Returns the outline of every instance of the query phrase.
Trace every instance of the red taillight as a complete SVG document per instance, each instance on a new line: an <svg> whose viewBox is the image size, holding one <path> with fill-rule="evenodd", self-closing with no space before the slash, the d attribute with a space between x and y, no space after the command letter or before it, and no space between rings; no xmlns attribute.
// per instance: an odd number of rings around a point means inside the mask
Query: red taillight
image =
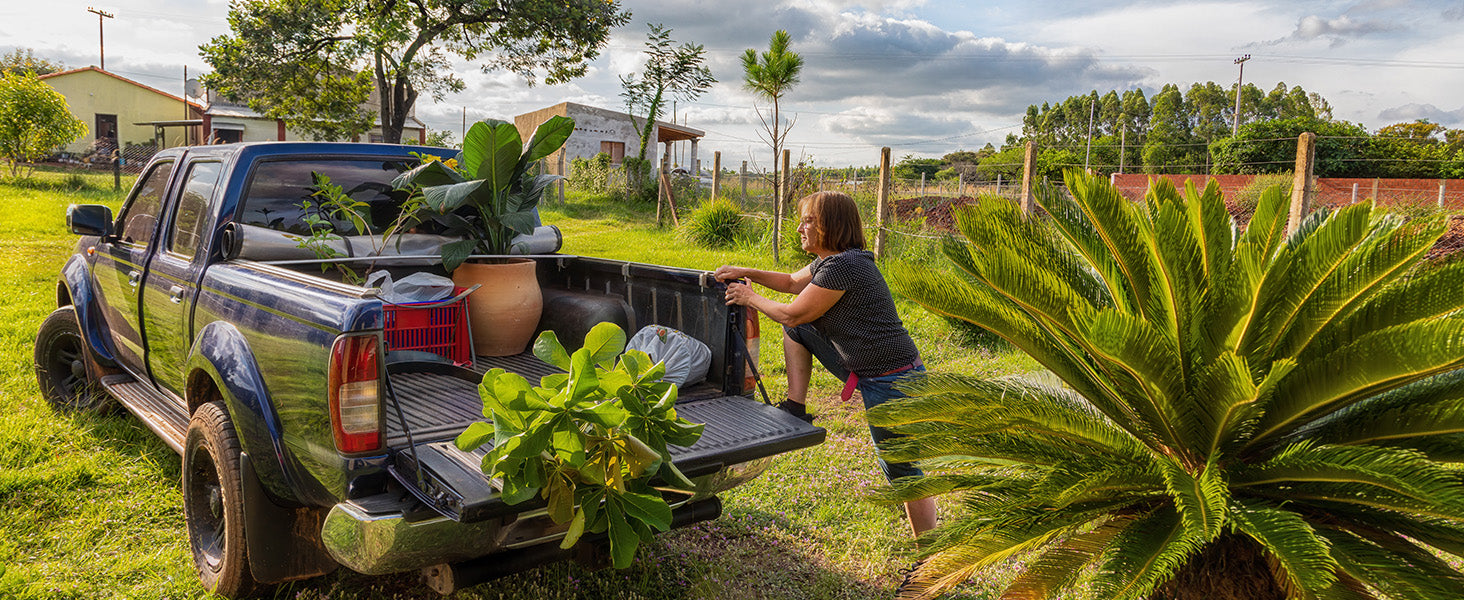
<svg viewBox="0 0 1464 600"><path fill-rule="evenodd" d="M756 378L753 369L759 364L760 344L760 314L756 309L745 307L746 319L743 329L746 336L745 343L748 350L748 365L745 370L743 393L752 393L756 388Z"/></svg>
<svg viewBox="0 0 1464 600"><path fill-rule="evenodd" d="M332 348L329 381L329 405L336 448L343 453L360 453L378 450L382 443L382 413L379 383L379 338L375 335L355 335L338 337Z"/></svg>

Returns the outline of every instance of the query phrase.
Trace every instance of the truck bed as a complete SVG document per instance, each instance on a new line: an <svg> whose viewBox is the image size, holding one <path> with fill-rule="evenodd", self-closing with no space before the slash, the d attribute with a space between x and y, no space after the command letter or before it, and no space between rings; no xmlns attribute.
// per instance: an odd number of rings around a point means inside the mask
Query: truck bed
<svg viewBox="0 0 1464 600"><path fill-rule="evenodd" d="M468 453L457 449L452 440L472 422L484 420L476 383L485 371L496 367L525 376L532 381L558 370L528 353L507 357L480 357L472 371L443 363L398 363L389 368L392 396L398 399L407 427L403 428L395 406L388 400L388 442L394 456L391 469L395 477L424 503L446 516L462 522L475 522L525 511L529 505L508 506L499 498L496 483L485 478L480 465L491 444ZM668 450L676 465L689 476L708 475L731 466L822 443L826 432L769 405L743 396L727 396L716 386L703 383L690 386L678 394L677 416L706 426L700 439L690 447L669 446Z"/></svg>
<svg viewBox="0 0 1464 600"><path fill-rule="evenodd" d="M458 377L428 370L413 372L409 366L407 371L392 374L389 380L407 426L405 432L394 406L388 401L386 408L388 428L387 445L395 449L406 445L409 433L413 442L419 443L455 437L472 422L484 420L477 384ZM529 351L517 355L502 357L478 356L472 370L479 380L489 369L498 368L523 376L535 385L543 376L563 371L540 360ZM721 396L721 390L703 381L679 391L679 404Z"/></svg>

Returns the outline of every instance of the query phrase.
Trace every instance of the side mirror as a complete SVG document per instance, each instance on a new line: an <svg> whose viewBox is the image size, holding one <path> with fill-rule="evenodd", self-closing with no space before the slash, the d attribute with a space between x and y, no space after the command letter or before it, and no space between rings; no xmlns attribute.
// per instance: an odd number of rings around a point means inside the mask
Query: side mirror
<svg viewBox="0 0 1464 600"><path fill-rule="evenodd" d="M113 219L111 211L108 207L101 205L79 205L73 204L68 207L66 215L68 228L72 233L80 235L106 237L113 234Z"/></svg>

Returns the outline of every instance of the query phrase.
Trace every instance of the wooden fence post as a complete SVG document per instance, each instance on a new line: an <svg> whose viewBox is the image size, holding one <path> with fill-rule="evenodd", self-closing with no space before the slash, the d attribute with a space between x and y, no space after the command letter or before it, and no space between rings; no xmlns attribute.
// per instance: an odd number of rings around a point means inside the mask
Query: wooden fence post
<svg viewBox="0 0 1464 600"><path fill-rule="evenodd" d="M1296 231L1302 221L1311 211L1311 197L1313 190L1313 177L1315 165L1316 135L1310 132L1303 132L1298 139L1289 215L1286 230L1288 236Z"/></svg>
<svg viewBox="0 0 1464 600"><path fill-rule="evenodd" d="M747 188L747 170L748 164L745 159L741 164L739 179L741 190L741 197L744 204L746 203L748 197Z"/></svg>
<svg viewBox="0 0 1464 600"><path fill-rule="evenodd" d="M891 151L889 147L883 147L880 154L879 176L876 198L876 226L874 250L876 257L883 257L886 238L885 222L888 210L888 204L891 185L891 179L890 159Z"/></svg>
<svg viewBox="0 0 1464 600"><path fill-rule="evenodd" d="M1026 142L1023 170L1023 175L1020 207L1023 214L1031 214L1034 199L1033 188L1035 173L1036 143L1032 140Z"/></svg>
<svg viewBox="0 0 1464 600"><path fill-rule="evenodd" d="M569 176L568 170L567 153L561 148L559 152L558 170L560 175L566 178ZM561 179L557 182L558 202L560 206L566 205L566 179Z"/></svg>
<svg viewBox="0 0 1464 600"><path fill-rule="evenodd" d="M719 194L720 181L721 173L721 160L720 151L714 151L714 161L711 188L711 197L712 201L717 201Z"/></svg>

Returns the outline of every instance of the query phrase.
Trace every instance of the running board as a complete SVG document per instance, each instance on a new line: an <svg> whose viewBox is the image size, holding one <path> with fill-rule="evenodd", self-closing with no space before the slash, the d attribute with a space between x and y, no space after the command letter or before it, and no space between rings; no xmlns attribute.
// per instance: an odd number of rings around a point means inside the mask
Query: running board
<svg viewBox="0 0 1464 600"><path fill-rule="evenodd" d="M145 383L140 382L126 373L104 377L99 381L107 392L130 411L149 429L178 454L182 454L188 426L189 416L184 409L175 402Z"/></svg>

